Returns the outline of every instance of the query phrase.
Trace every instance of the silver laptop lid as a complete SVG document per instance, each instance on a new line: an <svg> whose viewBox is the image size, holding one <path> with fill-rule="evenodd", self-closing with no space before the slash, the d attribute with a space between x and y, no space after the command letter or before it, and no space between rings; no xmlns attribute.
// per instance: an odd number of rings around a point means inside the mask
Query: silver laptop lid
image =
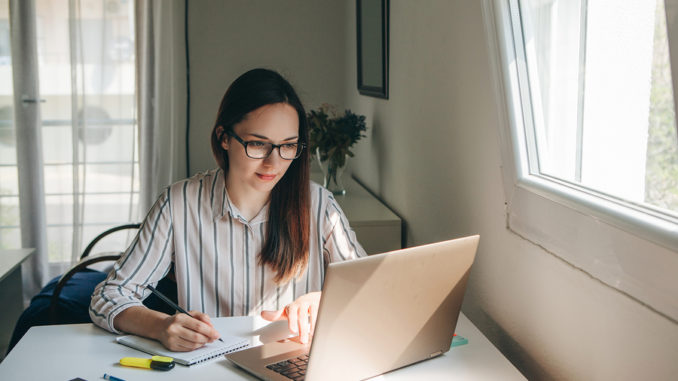
<svg viewBox="0 0 678 381"><path fill-rule="evenodd" d="M468 277L478 244L479 235L410 248L339 263L332 263L328 267L306 376L307 380L328 380L335 379L348 380L368 378L419 361L434 357L449 350L459 314Z"/></svg>

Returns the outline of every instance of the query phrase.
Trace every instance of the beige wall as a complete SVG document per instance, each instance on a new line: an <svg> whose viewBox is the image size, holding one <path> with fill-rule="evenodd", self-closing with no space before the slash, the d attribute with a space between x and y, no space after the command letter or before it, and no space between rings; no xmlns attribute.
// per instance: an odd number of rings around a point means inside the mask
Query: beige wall
<svg viewBox="0 0 678 381"><path fill-rule="evenodd" d="M307 107L317 107L321 102L340 103L344 100L345 65L343 58L346 47L345 24L348 10L342 2L330 0L245 1L199 0L189 2L189 46L191 91L190 126L190 173L216 167L209 146L209 137L221 99L229 84L248 69L263 67L277 70L290 81Z"/></svg>
<svg viewBox="0 0 678 381"><path fill-rule="evenodd" d="M367 115L369 137L356 148L357 157L351 163L353 173L405 219L408 246L480 232L481 243L465 300L464 312L529 379L678 379L678 325L512 233L506 229L499 134L499 124L480 0L428 1L391 0L390 100L360 96L356 89L355 2L350 1L283 2L293 10L286 11L278 1L256 2L257 8L245 7L243 2L191 2L191 66L193 100L191 124L195 136L206 136L225 85L251 64L267 63L285 73L296 85L311 108L325 100ZM193 144L193 169L212 167L213 162ZM262 30L250 36L232 31L257 23ZM279 25L297 25L297 30L281 33ZM298 39L289 50L279 45Z"/></svg>

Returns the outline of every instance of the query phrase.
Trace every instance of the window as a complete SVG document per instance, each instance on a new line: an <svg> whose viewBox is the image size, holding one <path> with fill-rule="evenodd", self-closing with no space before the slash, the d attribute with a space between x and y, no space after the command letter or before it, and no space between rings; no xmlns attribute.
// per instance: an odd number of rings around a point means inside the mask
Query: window
<svg viewBox="0 0 678 381"><path fill-rule="evenodd" d="M497 59L498 104L505 113L506 126L502 129L509 228L574 266L674 320L678 319L678 303L674 296L678 290L678 189L678 137L669 46L678 46L678 41L670 41L663 0L640 1L574 0L489 0L484 3L492 56Z"/></svg>
<svg viewBox="0 0 678 381"><path fill-rule="evenodd" d="M521 26L523 34L513 34L517 44L523 44L526 66L523 74L528 84L532 112L531 120L526 120L532 155L528 155L530 172L559 180L614 199L628 206L636 206L649 213L675 222L678 215L678 150L664 1L617 1L612 5L605 1L587 0L572 1L544 0L521 0L514 3L519 9L512 21L514 30Z"/></svg>
<svg viewBox="0 0 678 381"><path fill-rule="evenodd" d="M96 235L113 226L136 220L139 188L137 140L134 41L134 2L126 0L84 0L76 2L47 0L35 0L37 34L38 76L40 84L40 115L42 123L42 153L44 180L45 208L49 262L57 269L64 264L68 265ZM17 147L14 137L12 71L8 25L8 0L0 0L0 111L0 248L21 248L19 212L19 193L17 169ZM120 235L102 242L101 250L120 250L131 237Z"/></svg>
<svg viewBox="0 0 678 381"><path fill-rule="evenodd" d="M9 16L9 0L0 0L0 249L21 248L21 240L19 222L19 205L15 140L15 131L13 125L13 84L10 45Z"/></svg>

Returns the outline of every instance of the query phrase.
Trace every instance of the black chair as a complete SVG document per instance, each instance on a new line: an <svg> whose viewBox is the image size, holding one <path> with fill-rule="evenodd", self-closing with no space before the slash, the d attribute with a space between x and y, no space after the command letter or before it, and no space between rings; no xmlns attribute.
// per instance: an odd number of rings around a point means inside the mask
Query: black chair
<svg viewBox="0 0 678 381"><path fill-rule="evenodd" d="M81 255L78 262L74 265L58 279L51 295L49 307L49 320L56 321L62 320L62 312L59 307L61 306L60 300L61 292L68 283L77 273L84 272L93 272L92 275L81 277L83 278L73 285L83 287L84 278L94 281L100 279L102 272L93 270L87 268L93 264L108 261L117 261L123 252L103 252L90 256L90 253L97 243L107 236L119 231L132 229L138 230L141 224L133 223L114 227L105 231L97 236L90 242ZM105 272L104 277L94 285L99 283L105 279Z"/></svg>
<svg viewBox="0 0 678 381"><path fill-rule="evenodd" d="M105 237L111 234L122 230L131 229L138 230L141 224L133 223L114 227L101 233L90 242L81 255L78 262L65 273L50 280L37 295L32 298L29 306L23 311L16 324L9 346L8 353L31 327L43 325L91 323L89 312L90 299L95 287L105 279L108 274L88 267L94 264L107 261L115 262L119 259L123 252L106 252L91 254L96 244ZM156 288L171 299L176 302L177 298L176 284L174 280L173 268L158 284ZM170 314L176 312L153 294L142 302L149 308Z"/></svg>

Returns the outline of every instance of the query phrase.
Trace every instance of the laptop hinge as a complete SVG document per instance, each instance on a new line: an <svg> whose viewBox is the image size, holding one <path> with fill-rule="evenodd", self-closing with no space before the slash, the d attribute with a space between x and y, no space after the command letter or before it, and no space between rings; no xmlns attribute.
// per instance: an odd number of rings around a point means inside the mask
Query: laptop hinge
<svg viewBox="0 0 678 381"><path fill-rule="evenodd" d="M435 352L430 354L429 357L430 358L432 358L440 355L444 352L441 350Z"/></svg>

